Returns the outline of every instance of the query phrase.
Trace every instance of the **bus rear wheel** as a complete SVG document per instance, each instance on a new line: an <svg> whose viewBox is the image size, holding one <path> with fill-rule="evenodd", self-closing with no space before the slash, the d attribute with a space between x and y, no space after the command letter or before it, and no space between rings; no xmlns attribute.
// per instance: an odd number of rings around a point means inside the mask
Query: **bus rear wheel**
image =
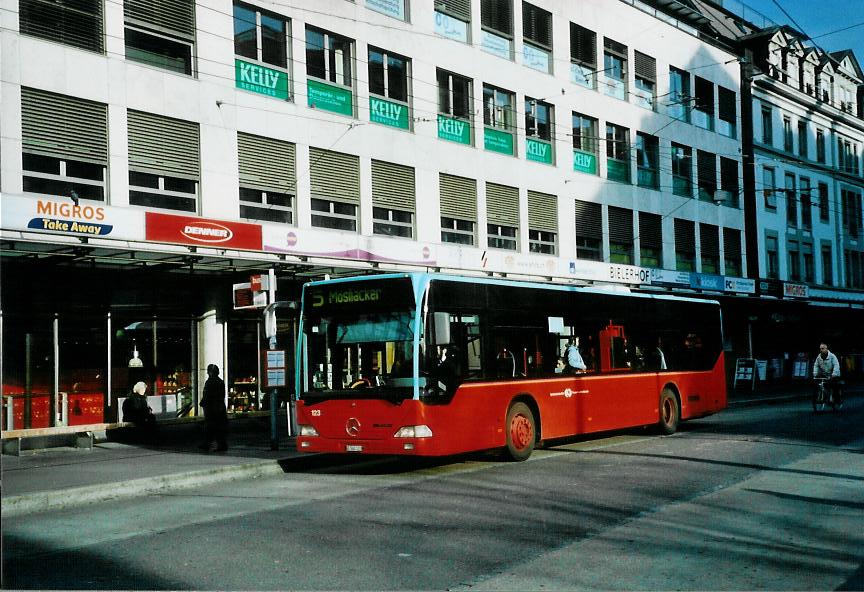
<svg viewBox="0 0 864 592"><path fill-rule="evenodd" d="M521 462L529 458L535 446L536 436L535 419L531 410L525 403L517 402L512 405L508 411L506 422L506 451L509 458L514 461Z"/></svg>
<svg viewBox="0 0 864 592"><path fill-rule="evenodd" d="M672 390L668 388L664 388L660 394L659 421L659 427L662 434L669 435L674 434L677 430L678 425L680 421L680 409L677 398Z"/></svg>

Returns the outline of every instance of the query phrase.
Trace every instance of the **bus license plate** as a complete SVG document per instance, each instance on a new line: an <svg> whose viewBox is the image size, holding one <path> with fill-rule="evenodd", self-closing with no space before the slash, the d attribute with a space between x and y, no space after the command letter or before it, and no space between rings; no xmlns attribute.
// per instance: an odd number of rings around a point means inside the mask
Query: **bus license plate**
<svg viewBox="0 0 864 592"><path fill-rule="evenodd" d="M352 445L348 444L350 445L346 445L346 451L349 452L362 452L363 450L363 446L361 445Z"/></svg>

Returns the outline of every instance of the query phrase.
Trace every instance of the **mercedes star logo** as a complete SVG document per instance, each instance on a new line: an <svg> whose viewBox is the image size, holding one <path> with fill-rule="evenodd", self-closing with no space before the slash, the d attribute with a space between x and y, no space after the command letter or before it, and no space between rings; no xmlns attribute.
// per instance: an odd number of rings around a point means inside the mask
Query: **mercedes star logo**
<svg viewBox="0 0 864 592"><path fill-rule="evenodd" d="M352 437L356 437L360 430L360 421L356 418L351 417L347 420L345 428L348 435Z"/></svg>

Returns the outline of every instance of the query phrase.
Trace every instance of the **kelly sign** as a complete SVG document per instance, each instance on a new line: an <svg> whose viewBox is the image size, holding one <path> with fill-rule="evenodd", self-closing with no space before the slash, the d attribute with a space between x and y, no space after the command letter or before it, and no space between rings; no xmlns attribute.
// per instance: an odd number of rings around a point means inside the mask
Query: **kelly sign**
<svg viewBox="0 0 864 592"><path fill-rule="evenodd" d="M439 114L437 119L438 123L438 137L447 140L467 145L471 145L471 130L469 122L449 117Z"/></svg>
<svg viewBox="0 0 864 592"><path fill-rule="evenodd" d="M260 224L210 220L197 217L146 212L146 240L153 241L220 248L251 250L262 250L262 232Z"/></svg>
<svg viewBox="0 0 864 592"><path fill-rule="evenodd" d="M370 114L370 121L402 129L409 129L408 112L408 106L388 101L375 97L370 96L369 102Z"/></svg>
<svg viewBox="0 0 864 592"><path fill-rule="evenodd" d="M596 155L578 150L573 150L573 170L594 175L597 174L597 159Z"/></svg>
<svg viewBox="0 0 864 592"><path fill-rule="evenodd" d="M526 159L533 161L548 164L552 164L553 160L552 155L552 146L550 143L541 141L531 138L526 138Z"/></svg>
<svg viewBox="0 0 864 592"><path fill-rule="evenodd" d="M237 59L235 59L235 75L236 87L242 89L286 100L289 98L287 73Z"/></svg>

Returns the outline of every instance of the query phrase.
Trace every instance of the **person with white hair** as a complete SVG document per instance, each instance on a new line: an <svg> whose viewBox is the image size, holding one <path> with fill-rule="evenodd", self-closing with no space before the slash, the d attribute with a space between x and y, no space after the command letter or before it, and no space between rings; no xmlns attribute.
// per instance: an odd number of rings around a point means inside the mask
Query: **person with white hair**
<svg viewBox="0 0 864 592"><path fill-rule="evenodd" d="M152 410L148 404L146 394L147 387L146 383L139 381L132 387L132 392L124 401L122 406L123 422L130 422L140 429L145 436L151 436L155 430L156 422Z"/></svg>

